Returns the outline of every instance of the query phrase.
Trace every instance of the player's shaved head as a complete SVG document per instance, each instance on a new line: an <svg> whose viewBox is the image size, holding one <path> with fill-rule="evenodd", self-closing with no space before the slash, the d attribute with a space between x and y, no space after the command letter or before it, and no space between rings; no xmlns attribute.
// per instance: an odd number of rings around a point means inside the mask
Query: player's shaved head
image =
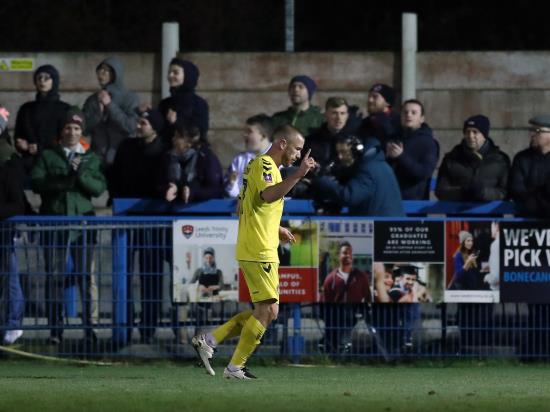
<svg viewBox="0 0 550 412"><path fill-rule="evenodd" d="M286 167L290 166L301 157L301 152L304 146L305 140L301 133L294 127L290 125L281 125L274 131L272 148L268 152L278 166L282 165Z"/></svg>
<svg viewBox="0 0 550 412"><path fill-rule="evenodd" d="M304 138L300 132L296 128L291 125L286 124L278 127L275 131L273 137L274 135L274 142L279 140L284 139L288 142L294 143L298 140L303 142Z"/></svg>

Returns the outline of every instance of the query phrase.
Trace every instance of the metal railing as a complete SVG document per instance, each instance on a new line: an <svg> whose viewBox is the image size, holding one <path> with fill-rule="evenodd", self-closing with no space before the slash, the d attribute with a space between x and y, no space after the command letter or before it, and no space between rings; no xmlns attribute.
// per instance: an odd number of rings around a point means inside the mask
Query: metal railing
<svg viewBox="0 0 550 412"><path fill-rule="evenodd" d="M171 287L172 263L172 223L175 217L122 217L102 218L64 217L19 217L0 223L2 267L1 271L0 336L9 330L21 329L25 332L18 342L24 350L34 353L54 353L61 356L138 357L194 357L190 339L197 332L219 325L250 304L231 301L200 302L179 304L173 303ZM407 358L494 357L550 358L550 305L453 303L391 304L305 304L282 304L278 320L269 328L257 353L264 356L283 356L298 361L305 356L328 356L340 359L380 359L391 360ZM222 355L232 353L234 340L218 348Z"/></svg>

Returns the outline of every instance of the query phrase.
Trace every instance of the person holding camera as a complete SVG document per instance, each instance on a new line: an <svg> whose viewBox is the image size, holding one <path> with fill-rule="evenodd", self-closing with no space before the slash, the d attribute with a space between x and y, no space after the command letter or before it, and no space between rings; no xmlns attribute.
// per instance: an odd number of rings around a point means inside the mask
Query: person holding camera
<svg viewBox="0 0 550 412"><path fill-rule="evenodd" d="M67 112L59 144L50 149L44 150L39 156L31 174L31 188L41 196L40 213L44 215L81 216L90 216L94 214L91 198L100 196L106 190L106 180L101 171L101 160L83 144L82 133L85 127L84 117L80 110L72 109ZM80 287L82 299L82 315L87 341L96 340L92 328L93 301L92 296L92 271L94 259L95 232L91 230L56 230L45 230L43 236L44 256L46 272L46 305L51 331L50 342L56 344L60 343L63 331L62 309L64 298L64 287L71 282L76 282ZM71 255L73 266L72 276L66 276L67 252Z"/></svg>
<svg viewBox="0 0 550 412"><path fill-rule="evenodd" d="M314 201L318 208L318 213L324 213L327 208L333 212L339 212L342 207L348 207L349 215L380 216L389 216L393 217L404 216L404 211L399 186L394 173L386 161L378 140L371 138L365 139L364 144L356 136L347 136L336 140L336 151L338 159L336 166L332 170L332 175L316 177L312 183L312 191L315 195Z"/></svg>

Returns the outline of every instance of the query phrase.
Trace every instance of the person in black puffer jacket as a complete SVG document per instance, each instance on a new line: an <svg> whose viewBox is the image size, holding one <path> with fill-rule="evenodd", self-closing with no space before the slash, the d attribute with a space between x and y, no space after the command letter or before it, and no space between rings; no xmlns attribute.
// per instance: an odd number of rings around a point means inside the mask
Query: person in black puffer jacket
<svg viewBox="0 0 550 412"><path fill-rule="evenodd" d="M474 201L484 202L496 200L504 200L507 196L507 182L510 165L510 158L497 147L489 136L490 122L486 116L476 115L467 119L464 123L463 131L464 135L462 142L454 147L450 152L446 154L439 169L436 191L436 195L440 200L459 201Z"/></svg>

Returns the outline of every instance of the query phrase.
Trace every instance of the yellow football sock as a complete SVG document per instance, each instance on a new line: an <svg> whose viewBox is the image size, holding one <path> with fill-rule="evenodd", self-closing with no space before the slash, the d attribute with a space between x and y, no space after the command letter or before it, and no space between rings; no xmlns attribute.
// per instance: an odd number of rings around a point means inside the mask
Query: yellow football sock
<svg viewBox="0 0 550 412"><path fill-rule="evenodd" d="M221 325L210 334L215 338L217 345L227 339L240 335L243 327L246 322L252 314L252 310L248 310L241 312L234 316L225 323Z"/></svg>
<svg viewBox="0 0 550 412"><path fill-rule="evenodd" d="M254 316L250 316L242 329L241 335L237 346L230 362L233 366L243 367L248 359L254 351L256 347L259 343L266 329Z"/></svg>

